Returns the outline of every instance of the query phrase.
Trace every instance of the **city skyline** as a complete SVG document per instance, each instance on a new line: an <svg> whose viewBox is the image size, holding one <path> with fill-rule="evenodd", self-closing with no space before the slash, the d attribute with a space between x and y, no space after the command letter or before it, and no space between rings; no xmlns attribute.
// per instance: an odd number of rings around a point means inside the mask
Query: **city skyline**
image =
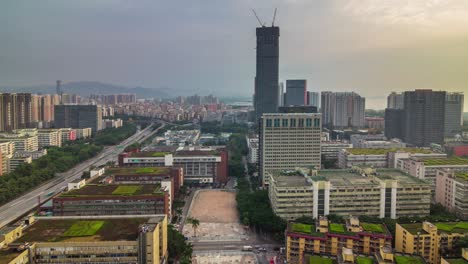
<svg viewBox="0 0 468 264"><path fill-rule="evenodd" d="M156 4L149 1L140 2L116 1L87 1L73 2L49 1L38 3L19 4L1 3L0 19L7 26L0 29L5 41L0 50L0 74L3 86L17 86L50 83L57 79L72 80L93 80L124 85L188 90L225 96L234 95L251 96L254 88L253 82L255 66L255 27L259 25L249 8L255 8L266 25L271 23L274 8L279 7L276 22L281 28L280 53L280 82L289 79L307 79L311 91L354 91L367 98L368 108L384 109L387 94L391 92L427 88L452 92L467 91L466 56L464 49L468 40L468 29L462 27L468 21L468 4L455 1L394 1L390 3L373 0L359 1L315 1L296 1L239 1L224 3L201 3L194 8L177 3Z"/></svg>

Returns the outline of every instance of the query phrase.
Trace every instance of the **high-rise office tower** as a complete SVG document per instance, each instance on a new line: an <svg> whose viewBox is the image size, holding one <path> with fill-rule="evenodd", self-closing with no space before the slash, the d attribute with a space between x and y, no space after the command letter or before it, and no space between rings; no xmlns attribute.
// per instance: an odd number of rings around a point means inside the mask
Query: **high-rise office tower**
<svg viewBox="0 0 468 264"><path fill-rule="evenodd" d="M404 92L404 142L418 146L428 146L432 143L442 144L444 140L445 107L446 95L446 91L433 91L428 89L426 90L417 90Z"/></svg>
<svg viewBox="0 0 468 264"><path fill-rule="evenodd" d="M291 106L295 105L299 106L308 104L307 103L307 89L306 80L287 80L286 83L286 88L285 101L284 105L287 106Z"/></svg>
<svg viewBox="0 0 468 264"><path fill-rule="evenodd" d="M313 106L319 108L319 93L317 92L307 92L307 105Z"/></svg>
<svg viewBox="0 0 468 264"><path fill-rule="evenodd" d="M403 109L404 107L404 103L403 94L394 92L392 92L387 98L387 108L392 109Z"/></svg>
<svg viewBox="0 0 468 264"><path fill-rule="evenodd" d="M313 113L264 113L261 119L259 145L259 159L260 171L263 185L268 185L268 179L265 172L272 172L286 170L293 170L298 167L313 167L320 168L321 161L321 150L320 146L321 138L321 114Z"/></svg>
<svg viewBox="0 0 468 264"><path fill-rule="evenodd" d="M404 109L396 109L389 108L385 109L385 132L384 130L385 136L389 139L397 138L399 139L403 139L404 137Z"/></svg>
<svg viewBox="0 0 468 264"><path fill-rule="evenodd" d="M254 106L256 119L259 120L264 113L274 113L277 111L279 99L279 34L280 36L279 27L273 26L269 27L263 26L256 29L257 44L256 47L256 70L255 83Z"/></svg>
<svg viewBox="0 0 468 264"><path fill-rule="evenodd" d="M323 115L323 126L330 128L361 128L365 126L365 98L354 92L322 92L321 97L321 111Z"/></svg>
<svg viewBox="0 0 468 264"><path fill-rule="evenodd" d="M31 127L32 121L32 95L29 93L4 93L0 95L0 131L10 131L16 129L27 128Z"/></svg>
<svg viewBox="0 0 468 264"><path fill-rule="evenodd" d="M56 128L92 128L92 132L95 133L102 129L102 111L101 106L93 105L56 105L54 112L54 123Z"/></svg>
<svg viewBox="0 0 468 264"><path fill-rule="evenodd" d="M447 93L446 97L445 108L445 120L444 127L445 131L444 133L445 137L452 137L457 134L461 134L462 130L463 123L464 93Z"/></svg>

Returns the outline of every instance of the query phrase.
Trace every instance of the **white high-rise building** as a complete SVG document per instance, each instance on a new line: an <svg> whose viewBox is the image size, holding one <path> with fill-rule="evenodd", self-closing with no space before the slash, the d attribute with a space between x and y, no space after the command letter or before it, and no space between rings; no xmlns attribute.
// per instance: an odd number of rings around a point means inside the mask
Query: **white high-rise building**
<svg viewBox="0 0 468 264"><path fill-rule="evenodd" d="M321 114L313 113L268 113L262 115L261 122L259 144L259 159L260 171L263 185L268 185L268 179L266 172L271 172L287 170L293 170L298 167L311 167L320 168L321 160L321 118Z"/></svg>

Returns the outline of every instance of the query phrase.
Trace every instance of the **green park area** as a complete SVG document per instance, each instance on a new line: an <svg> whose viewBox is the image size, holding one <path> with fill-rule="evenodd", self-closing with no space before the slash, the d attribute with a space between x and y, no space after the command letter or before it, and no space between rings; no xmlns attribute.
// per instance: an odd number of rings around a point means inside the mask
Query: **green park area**
<svg viewBox="0 0 468 264"><path fill-rule="evenodd" d="M315 231L313 227L313 225L304 224L298 223L293 223L291 226L291 231L294 232L309 234L313 231Z"/></svg>
<svg viewBox="0 0 468 264"><path fill-rule="evenodd" d="M334 263L332 259L318 256L311 256L309 259L309 263L312 264L332 264Z"/></svg>
<svg viewBox="0 0 468 264"><path fill-rule="evenodd" d="M64 236L71 237L90 236L95 235L98 230L103 226L105 222L103 221L79 221L75 223L69 228L69 229L65 231Z"/></svg>
<svg viewBox="0 0 468 264"><path fill-rule="evenodd" d="M468 158L454 157L450 157L452 158L442 159L425 159L424 161L424 165L427 166L434 166L453 165L468 165Z"/></svg>

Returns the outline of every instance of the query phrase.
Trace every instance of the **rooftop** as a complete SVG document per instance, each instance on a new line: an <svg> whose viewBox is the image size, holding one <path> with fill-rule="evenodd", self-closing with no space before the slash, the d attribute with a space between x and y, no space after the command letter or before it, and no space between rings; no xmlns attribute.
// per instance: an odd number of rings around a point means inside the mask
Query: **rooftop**
<svg viewBox="0 0 468 264"><path fill-rule="evenodd" d="M439 233L463 233L468 234L468 222L436 222L438 223L433 223L437 228ZM421 234L427 234L427 232L422 229L422 223L412 223L410 224L401 224L401 226L407 230L409 232L414 235L417 235L418 231Z"/></svg>
<svg viewBox="0 0 468 264"><path fill-rule="evenodd" d="M16 242L87 242L110 241L122 240L127 241L136 241L139 231L138 227L142 224L146 223L154 217L124 217L120 218L74 219L41 219L26 229L21 237ZM160 221L162 216L155 216Z"/></svg>
<svg viewBox="0 0 468 264"><path fill-rule="evenodd" d="M452 158L442 159L424 159L424 165L427 166L435 166L454 165L464 165L468 166L468 158L454 157L450 157Z"/></svg>
<svg viewBox="0 0 468 264"><path fill-rule="evenodd" d="M166 175L170 173L170 169L166 167L123 167L119 168L110 168L106 170L106 174L109 175L127 175L131 174L136 175Z"/></svg>
<svg viewBox="0 0 468 264"><path fill-rule="evenodd" d="M462 258L457 258L455 259L444 259L450 264L467 264L468 262L468 261Z"/></svg>
<svg viewBox="0 0 468 264"><path fill-rule="evenodd" d="M368 257L358 256L356 259L356 263L359 264L373 264L374 262L374 260L372 258Z"/></svg>
<svg viewBox="0 0 468 264"><path fill-rule="evenodd" d="M72 190L68 192L64 193L59 196L60 198L69 197L89 197L112 196L146 196L159 195L163 194L160 185L118 185L96 184L88 184L81 188L76 190Z"/></svg>
<svg viewBox="0 0 468 264"><path fill-rule="evenodd" d="M398 264L424 264L423 260L419 257L413 256L406 256L398 255L396 256L395 257L395 263Z"/></svg>
<svg viewBox="0 0 468 264"><path fill-rule="evenodd" d="M310 256L309 261L310 264L332 264L337 262L333 260L333 259L325 257L317 256Z"/></svg>
<svg viewBox="0 0 468 264"><path fill-rule="evenodd" d="M418 148L350 148L345 150L352 155L385 155L391 152L401 151L402 152L416 153L423 154L429 154L433 153L431 150Z"/></svg>
<svg viewBox="0 0 468 264"><path fill-rule="evenodd" d="M22 253L20 252L19 252L15 249L0 249L0 263L8 263L10 262L20 254Z"/></svg>
<svg viewBox="0 0 468 264"><path fill-rule="evenodd" d="M294 233L298 233L314 236L324 237L324 234L319 232L316 232L315 227L315 225L298 223L291 222L288 226L288 231Z"/></svg>
<svg viewBox="0 0 468 264"><path fill-rule="evenodd" d="M303 176L298 176L294 175L292 176L279 176L275 177L276 182L276 186L281 187L302 187L309 186L312 184L308 183L307 178Z"/></svg>

